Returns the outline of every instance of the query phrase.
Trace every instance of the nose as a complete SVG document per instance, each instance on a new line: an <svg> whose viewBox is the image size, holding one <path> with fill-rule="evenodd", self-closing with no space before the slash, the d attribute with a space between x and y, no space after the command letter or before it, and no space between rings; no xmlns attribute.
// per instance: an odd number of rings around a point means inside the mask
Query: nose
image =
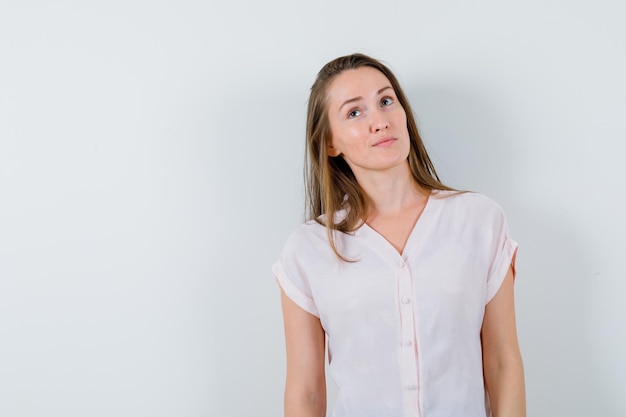
<svg viewBox="0 0 626 417"><path fill-rule="evenodd" d="M378 110L372 114L371 119L370 129L372 133L375 133L385 129L389 128L389 123L387 115L383 111Z"/></svg>

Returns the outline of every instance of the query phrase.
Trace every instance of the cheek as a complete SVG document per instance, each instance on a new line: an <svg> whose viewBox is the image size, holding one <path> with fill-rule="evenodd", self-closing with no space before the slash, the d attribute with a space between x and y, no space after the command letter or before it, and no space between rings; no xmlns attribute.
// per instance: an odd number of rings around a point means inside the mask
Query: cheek
<svg viewBox="0 0 626 417"><path fill-rule="evenodd" d="M345 134L347 139L354 143L366 140L368 135L368 131L365 123L353 123L345 129Z"/></svg>
<svg viewBox="0 0 626 417"><path fill-rule="evenodd" d="M336 144L340 144L345 148L353 148L358 146L359 140L362 136L359 129L352 126L340 128L336 130L336 134L333 135Z"/></svg>
<svg viewBox="0 0 626 417"><path fill-rule="evenodd" d="M407 121L406 114L403 109L402 111L399 111L396 115L396 123L400 126L404 127L405 129L407 126Z"/></svg>

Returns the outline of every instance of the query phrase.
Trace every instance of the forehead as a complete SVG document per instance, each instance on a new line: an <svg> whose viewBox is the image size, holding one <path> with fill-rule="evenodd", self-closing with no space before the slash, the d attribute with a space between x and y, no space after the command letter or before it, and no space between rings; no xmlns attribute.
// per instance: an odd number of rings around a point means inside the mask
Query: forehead
<svg viewBox="0 0 626 417"><path fill-rule="evenodd" d="M335 77L330 84L327 91L328 102L330 107L339 105L345 101L358 97L366 98L376 94L380 89L392 85L386 76L377 69L370 67L361 67L356 69L352 69L344 71Z"/></svg>

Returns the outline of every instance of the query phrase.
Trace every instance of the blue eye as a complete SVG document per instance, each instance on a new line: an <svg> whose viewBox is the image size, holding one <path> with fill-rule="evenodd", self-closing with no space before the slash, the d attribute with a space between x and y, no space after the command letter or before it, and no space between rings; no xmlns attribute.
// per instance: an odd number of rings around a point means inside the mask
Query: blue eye
<svg viewBox="0 0 626 417"><path fill-rule="evenodd" d="M386 97L381 100L381 105L384 106L390 106L394 101L393 99L389 97Z"/></svg>
<svg viewBox="0 0 626 417"><path fill-rule="evenodd" d="M356 109L352 109L348 114L348 118L353 118L357 117L361 115L361 111Z"/></svg>

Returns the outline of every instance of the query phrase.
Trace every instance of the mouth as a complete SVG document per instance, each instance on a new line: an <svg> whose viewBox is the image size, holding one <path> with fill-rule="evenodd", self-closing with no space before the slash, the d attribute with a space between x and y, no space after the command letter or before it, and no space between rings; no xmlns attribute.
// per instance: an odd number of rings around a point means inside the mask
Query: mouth
<svg viewBox="0 0 626 417"><path fill-rule="evenodd" d="M385 147L389 146L394 143L397 139L392 137L384 137L386 138L382 138L373 144L374 147Z"/></svg>

